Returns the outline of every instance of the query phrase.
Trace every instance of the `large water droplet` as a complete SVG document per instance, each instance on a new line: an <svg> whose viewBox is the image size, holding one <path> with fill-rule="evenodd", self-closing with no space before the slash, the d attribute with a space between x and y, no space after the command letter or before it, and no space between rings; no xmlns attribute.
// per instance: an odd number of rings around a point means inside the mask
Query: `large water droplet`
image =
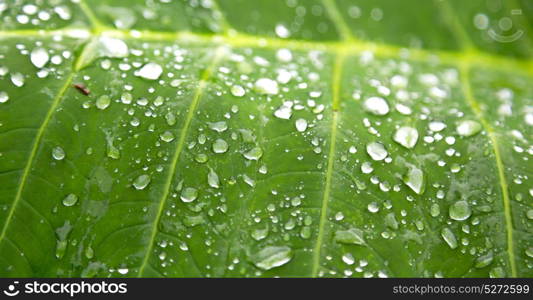
<svg viewBox="0 0 533 300"><path fill-rule="evenodd" d="M142 190L147 187L150 182L151 182L151 178L149 175L145 174L138 176L133 182L133 184L134 188L138 190Z"/></svg>
<svg viewBox="0 0 533 300"><path fill-rule="evenodd" d="M383 144L376 142L372 142L368 144L367 144L366 148L367 152L373 160L380 161L386 158L388 154L388 153Z"/></svg>
<svg viewBox="0 0 533 300"><path fill-rule="evenodd" d="M389 110L389 106L386 100L380 97L370 97L365 100L364 105L365 110L366 110L371 113L377 115L384 115L388 114Z"/></svg>
<svg viewBox="0 0 533 300"><path fill-rule="evenodd" d="M406 148L411 149L416 145L419 135L417 129L410 127L404 126L399 128L396 132L393 137L394 141L398 143Z"/></svg>
<svg viewBox="0 0 533 300"><path fill-rule="evenodd" d="M456 202L450 206L449 211L449 215L451 219L458 221L462 221L468 219L471 215L472 211L467 201L462 200Z"/></svg>
<svg viewBox="0 0 533 300"><path fill-rule="evenodd" d="M184 188L181 193L180 198L183 202L188 203L193 201L197 199L198 195L198 191L196 188L188 187L186 188Z"/></svg>
<svg viewBox="0 0 533 300"><path fill-rule="evenodd" d="M30 55L30 59L32 63L35 67L40 68L44 67L49 60L50 58L48 52L44 49L40 47L38 47L33 50Z"/></svg>
<svg viewBox="0 0 533 300"><path fill-rule="evenodd" d="M269 270L283 265L287 263L291 260L292 256L292 251L290 247L284 246L269 246L264 248L252 256L251 259L255 266L261 269L265 270Z"/></svg>

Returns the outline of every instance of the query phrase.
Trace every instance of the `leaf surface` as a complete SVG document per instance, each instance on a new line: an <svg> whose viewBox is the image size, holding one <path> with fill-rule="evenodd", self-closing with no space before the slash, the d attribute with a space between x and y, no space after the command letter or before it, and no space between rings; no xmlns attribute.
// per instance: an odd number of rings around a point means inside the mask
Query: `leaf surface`
<svg viewBox="0 0 533 300"><path fill-rule="evenodd" d="M136 1L98 0L33 4L19 1L0 2L0 269L0 275L7 277L385 277L532 277L533 190L532 177L533 100L530 19L533 9L525 0L493 6L483 1L318 1Z"/></svg>

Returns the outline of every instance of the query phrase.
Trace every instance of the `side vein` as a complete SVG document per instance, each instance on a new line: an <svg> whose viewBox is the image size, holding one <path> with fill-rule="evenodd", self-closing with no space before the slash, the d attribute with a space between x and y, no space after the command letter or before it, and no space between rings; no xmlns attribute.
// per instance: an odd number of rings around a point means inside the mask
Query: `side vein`
<svg viewBox="0 0 533 300"><path fill-rule="evenodd" d="M318 234L313 253L312 270L311 277L317 277L320 265L321 250L323 243L325 227L327 220L328 205L330 197L331 186L335 153L335 149L339 114L340 96L340 84L345 54L343 53L339 53L336 58L333 70L332 88L333 98L332 110L331 133L330 143L329 147L327 168L326 175L326 179L322 201L319 226Z"/></svg>
<svg viewBox="0 0 533 300"><path fill-rule="evenodd" d="M153 248L160 221L171 187L172 181L175 175L178 161L186 141L191 123L208 81L211 77L215 68L221 59L226 49L224 46L219 46L216 50L210 64L202 74L191 103L189 107L185 122L182 128L182 132L179 139L172 159L170 165L171 166L164 187L164 192L159 204L154 224L151 231L149 243L138 273L138 277L141 277L147 264Z"/></svg>
<svg viewBox="0 0 533 300"><path fill-rule="evenodd" d="M468 104L471 108L487 133L491 143L493 152L495 156L496 164L498 171L499 182L502 196L504 211L504 216L506 225L507 245L507 253L509 260L511 271L511 276L516 277L517 275L514 246L512 218L510 199L508 191L508 186L504 171L504 167L500 151L499 150L499 144L495 134L494 130L488 121L483 117L481 109L479 105L473 96L469 79L470 67L466 64L461 64L461 82L463 91Z"/></svg>
<svg viewBox="0 0 533 300"><path fill-rule="evenodd" d="M353 37L349 28L349 27L344 20L337 7L334 0L322 0L322 2L328 14L335 25L336 26L339 33L344 40L351 40L354 38Z"/></svg>
<svg viewBox="0 0 533 300"><path fill-rule="evenodd" d="M14 213L20 201L30 172L35 158L39 149L45 131L54 113L61 103L66 92L78 70L80 57L81 57L85 57L87 49L86 44L81 52L80 56L75 62L74 60L70 73L67 77L62 87L61 87L53 100L51 105L41 125L38 130L33 142L29 156L20 179L13 203L10 208L5 222L1 232L0 233L0 244L6 237L7 231L14 215Z"/></svg>

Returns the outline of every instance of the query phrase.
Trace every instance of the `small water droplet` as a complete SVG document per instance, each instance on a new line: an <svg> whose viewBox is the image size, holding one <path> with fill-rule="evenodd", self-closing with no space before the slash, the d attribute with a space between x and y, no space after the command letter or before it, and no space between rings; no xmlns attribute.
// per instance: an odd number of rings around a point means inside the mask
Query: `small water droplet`
<svg viewBox="0 0 533 300"><path fill-rule="evenodd" d="M472 212L468 202L462 200L456 202L450 206L449 211L449 215L451 219L458 221L463 221L469 218L470 217Z"/></svg>
<svg viewBox="0 0 533 300"><path fill-rule="evenodd" d="M382 116L388 114L388 113L390 109L388 104L386 100L380 97L370 97L365 100L364 105L365 110L373 114Z"/></svg>
<svg viewBox="0 0 533 300"><path fill-rule="evenodd" d="M142 68L135 73L135 75L149 80L154 80L158 79L161 75L163 71L162 67L158 64L151 62L146 64L142 67Z"/></svg>
<svg viewBox="0 0 533 300"><path fill-rule="evenodd" d="M367 144L366 148L367 152L373 160L380 161L386 158L388 154L388 153L383 144L376 142L372 142L368 144Z"/></svg>
<svg viewBox="0 0 533 300"><path fill-rule="evenodd" d="M66 155L65 152L62 147L58 146L54 148L53 147L52 153L52 157L56 160L62 160L64 159Z"/></svg>
<svg viewBox="0 0 533 300"><path fill-rule="evenodd" d="M228 149L229 146L228 146L227 142L221 139L216 139L212 146L213 153L225 153Z"/></svg>
<svg viewBox="0 0 533 300"><path fill-rule="evenodd" d="M173 133L169 131L164 131L160 136L161 140L168 143L169 142L173 141L175 137L174 137Z"/></svg>
<svg viewBox="0 0 533 300"><path fill-rule="evenodd" d="M20 73L12 73L11 76L11 80L13 84L17 87L21 87L23 86L25 82L24 75Z"/></svg>
<svg viewBox="0 0 533 300"><path fill-rule="evenodd" d="M145 174L138 176L133 182L133 184L134 188L138 190L142 190L147 187L150 182L151 182L151 178L149 175Z"/></svg>
<svg viewBox="0 0 533 300"><path fill-rule="evenodd" d="M365 244L364 235L363 236L363 231L357 228L350 228L352 229L344 230L339 230L335 232L335 241L340 243L361 245Z"/></svg>
<svg viewBox="0 0 533 300"><path fill-rule="evenodd" d="M251 256L251 259L255 266L261 269L265 270L269 270L283 265L289 262L292 258L292 251L290 247L284 246L268 246Z"/></svg>
<svg viewBox="0 0 533 300"><path fill-rule="evenodd" d="M250 150L244 153L243 154L244 157L249 160L258 160L262 157L263 153L263 152L262 148L258 147L255 147Z"/></svg>
<svg viewBox="0 0 533 300"><path fill-rule="evenodd" d="M279 93L278 83L275 81L271 79L265 78L260 78L255 82L254 87L257 92L261 94L275 95Z"/></svg>
<svg viewBox="0 0 533 300"><path fill-rule="evenodd" d="M2 91L0 91L0 103L4 103L8 101L9 100L9 96L6 92Z"/></svg>
<svg viewBox="0 0 533 300"><path fill-rule="evenodd" d="M214 170L210 169L209 173L208 174L208 183L210 187L215 188L219 188L220 186L220 182L219 178L217 174Z"/></svg>
<svg viewBox="0 0 533 300"><path fill-rule="evenodd" d="M103 95L99 97L98 97L96 101L96 107L101 110L103 110L107 108L110 104L111 102L111 98L107 95Z"/></svg>
<svg viewBox="0 0 533 300"><path fill-rule="evenodd" d="M308 125L306 120L301 118L295 121L295 126L298 132L304 132L307 128Z"/></svg>
<svg viewBox="0 0 533 300"><path fill-rule="evenodd" d="M184 188L181 193L180 198L183 202L188 203L193 201L197 199L198 195L198 191L196 188L188 187L186 188Z"/></svg>
<svg viewBox="0 0 533 300"><path fill-rule="evenodd" d="M416 129L412 127L402 126L396 132L393 137L394 141L403 146L406 148L411 149L416 145L419 135L417 129Z"/></svg>
<svg viewBox="0 0 533 300"><path fill-rule="evenodd" d="M417 168L413 166L411 166L403 177L403 182L417 194L423 194L425 189L425 185L424 174L422 170Z"/></svg>
<svg viewBox="0 0 533 300"><path fill-rule="evenodd" d="M228 128L227 123L224 121L219 121L221 122L216 122L208 123L210 129L211 129L217 132L223 132L227 130Z"/></svg>
<svg viewBox="0 0 533 300"><path fill-rule="evenodd" d="M457 132L459 135L467 137L472 136L480 132L482 128L481 124L479 122L470 120L466 120L459 122L457 125Z"/></svg>
<svg viewBox="0 0 533 300"><path fill-rule="evenodd" d="M33 50L30 55L30 59L33 65L39 69L45 66L48 62L50 58L50 57L48 53L44 48L38 47Z"/></svg>
<svg viewBox="0 0 533 300"><path fill-rule="evenodd" d="M70 193L72 194L68 194L62 201L63 205L68 207L72 206L76 204L78 200L78 196L74 194Z"/></svg>
<svg viewBox="0 0 533 300"><path fill-rule="evenodd" d="M446 227L441 230L441 235L444 240L448 245L451 249L456 249L458 245L457 242L455 235L449 228Z"/></svg>
<svg viewBox="0 0 533 300"><path fill-rule="evenodd" d="M245 90L242 86L238 85L233 85L231 88L231 92L233 96L240 97L244 96L245 94Z"/></svg>

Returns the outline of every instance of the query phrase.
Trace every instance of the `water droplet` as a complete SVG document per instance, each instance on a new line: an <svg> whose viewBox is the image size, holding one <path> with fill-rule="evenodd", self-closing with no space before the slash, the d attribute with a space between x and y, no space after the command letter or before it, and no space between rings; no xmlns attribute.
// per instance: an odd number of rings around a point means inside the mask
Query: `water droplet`
<svg viewBox="0 0 533 300"><path fill-rule="evenodd" d="M451 205L449 209L449 215L451 219L458 221L462 221L467 219L470 217L472 212L468 202L467 202L463 200L462 201L458 201Z"/></svg>
<svg viewBox="0 0 533 300"><path fill-rule="evenodd" d="M469 120L465 120L460 122L457 124L457 132L459 135L467 137L472 136L476 134L481 131L482 127L481 124L476 121Z"/></svg>
<svg viewBox="0 0 533 300"><path fill-rule="evenodd" d="M44 49L40 47L38 47L33 50L30 55L30 59L33 65L39 69L45 66L48 62L50 58L48 52Z"/></svg>
<svg viewBox="0 0 533 300"><path fill-rule="evenodd" d="M386 158L388 154L388 153L383 144L376 142L372 142L368 144L367 144L366 148L367 152L373 160L380 161Z"/></svg>
<svg viewBox="0 0 533 300"><path fill-rule="evenodd" d="M98 97L96 101L96 107L101 110L103 110L107 108L110 104L111 102L111 98L107 95L103 95L99 97Z"/></svg>
<svg viewBox="0 0 533 300"><path fill-rule="evenodd" d="M290 247L284 246L269 246L264 248L252 256L251 255L251 259L255 266L261 269L265 270L269 270L283 265L287 263L291 260L292 256L292 251Z"/></svg>
<svg viewBox="0 0 533 300"><path fill-rule="evenodd" d="M100 37L99 40L98 50L99 52L98 56L104 57L117 58L127 57L129 52L128 46L123 40L115 38L107 37Z"/></svg>
<svg viewBox="0 0 533 300"><path fill-rule="evenodd" d="M271 79L265 78L260 78L255 82L254 87L257 92L263 94L274 95L278 94L279 90L277 82Z"/></svg>
<svg viewBox="0 0 533 300"><path fill-rule="evenodd" d="M290 32L288 28L285 25L281 24L277 24L275 28L275 32L278 37L283 38L287 38L290 36Z"/></svg>
<svg viewBox="0 0 533 300"><path fill-rule="evenodd" d="M212 146L213 153L224 153L228 150L228 146L227 142L221 139L216 139Z"/></svg>
<svg viewBox="0 0 533 300"><path fill-rule="evenodd" d="M446 227L441 230L441 235L444 240L448 245L451 249L456 249L458 245L457 242L457 240L454 234L449 228Z"/></svg>
<svg viewBox="0 0 533 300"><path fill-rule="evenodd" d="M151 62L146 64L142 67L142 68L135 73L135 75L149 80L154 80L158 79L161 75L163 71L162 67L158 64Z"/></svg>
<svg viewBox="0 0 533 300"><path fill-rule="evenodd" d="M78 200L78 196L74 194L70 193L72 194L68 194L62 201L63 205L68 207L72 206L76 204Z"/></svg>
<svg viewBox="0 0 533 300"><path fill-rule="evenodd" d="M2 91L0 91L0 103L4 103L8 101L9 100L9 96L6 92Z"/></svg>
<svg viewBox="0 0 533 300"><path fill-rule="evenodd" d="M525 251L525 253L528 257L533 258L533 247L528 247Z"/></svg>
<svg viewBox="0 0 533 300"><path fill-rule="evenodd" d="M197 161L199 163L206 163L208 160L208 156L206 154L202 153L199 153L195 155L195 161Z"/></svg>
<svg viewBox="0 0 533 300"><path fill-rule="evenodd" d="M434 121L429 123L429 129L433 132L439 132L446 128L446 124L442 122L436 121Z"/></svg>
<svg viewBox="0 0 533 300"><path fill-rule="evenodd" d="M533 209L529 209L526 214L526 215L529 220L533 220Z"/></svg>
<svg viewBox="0 0 533 300"><path fill-rule="evenodd" d="M118 268L117 270L119 274L124 275L128 274L129 270L128 268Z"/></svg>
<svg viewBox="0 0 533 300"><path fill-rule="evenodd" d="M245 90L242 86L238 85L233 85L231 88L231 92L233 96L240 97L244 96L245 94Z"/></svg>
<svg viewBox="0 0 533 300"><path fill-rule="evenodd" d="M24 85L25 81L23 74L19 73L12 73L11 76L11 80L14 85L18 87L22 87Z"/></svg>
<svg viewBox="0 0 533 300"><path fill-rule="evenodd" d="M269 231L268 227L264 227L266 228L254 229L251 233L251 235L254 240L259 241L265 239L268 235Z"/></svg>
<svg viewBox="0 0 533 300"><path fill-rule="evenodd" d="M138 190L142 190L147 187L150 182L151 182L151 178L149 175L145 174L138 176L133 182L133 184L134 188Z"/></svg>
<svg viewBox="0 0 533 300"><path fill-rule="evenodd" d="M208 174L208 183L210 187L215 188L219 188L220 186L220 182L219 178L217 174L214 170L210 169L209 173Z"/></svg>
<svg viewBox="0 0 533 300"><path fill-rule="evenodd" d="M350 228L352 229L344 230L339 230L335 232L335 241L340 243L361 245L365 244L364 235L363 236L363 231L357 228Z"/></svg>
<svg viewBox="0 0 533 300"><path fill-rule="evenodd" d="M172 126L176 124L176 117L174 113L170 112L168 112L165 116L166 121L169 126Z"/></svg>
<svg viewBox="0 0 533 300"><path fill-rule="evenodd" d="M302 118L295 120L295 126L298 132L304 132L307 128L307 121L304 119L300 119Z"/></svg>
<svg viewBox="0 0 533 300"><path fill-rule="evenodd" d="M274 116L281 119L290 119L292 115L292 110L291 106L285 103L279 107L274 113Z"/></svg>
<svg viewBox="0 0 533 300"><path fill-rule="evenodd" d="M417 194L419 194L419 195L424 193L425 187L424 174L422 170L417 168L413 166L411 166L403 177L403 182L409 187Z"/></svg>
<svg viewBox="0 0 533 300"><path fill-rule="evenodd" d="M186 188L184 188L181 193L180 198L183 202L188 203L193 201L197 199L198 195L198 192L196 188L188 187Z"/></svg>
<svg viewBox="0 0 533 300"><path fill-rule="evenodd" d="M416 129L412 127L402 126L396 132L393 137L394 141L398 143L406 148L411 149L416 145L418 138L419 137L417 129Z"/></svg>
<svg viewBox="0 0 533 300"><path fill-rule="evenodd" d="M64 149L59 146L58 146L52 149L52 157L56 160L62 160L64 159L66 155Z"/></svg>
<svg viewBox="0 0 533 300"><path fill-rule="evenodd" d="M480 256L476 259L475 263L475 267L478 268L483 268L490 265L492 262L494 257L492 251L489 251L487 254Z"/></svg>
<svg viewBox="0 0 533 300"><path fill-rule="evenodd" d="M217 132L222 132L226 131L228 127L226 122L225 121L222 121L218 122L208 123L210 129L211 129Z"/></svg>
<svg viewBox="0 0 533 300"><path fill-rule="evenodd" d="M255 147L253 148L247 152L243 153L243 155L246 159L251 160L258 160L262 157L263 153L263 152L262 148L258 147Z"/></svg>
<svg viewBox="0 0 533 300"><path fill-rule="evenodd" d="M172 132L168 131L164 131L160 136L161 140L168 143L174 140L174 136Z"/></svg>
<svg viewBox="0 0 533 300"><path fill-rule="evenodd" d="M388 114L389 110L389 106L386 100L380 97L371 97L367 99L366 99L364 103L364 108L369 112L376 115L380 115L380 116Z"/></svg>

